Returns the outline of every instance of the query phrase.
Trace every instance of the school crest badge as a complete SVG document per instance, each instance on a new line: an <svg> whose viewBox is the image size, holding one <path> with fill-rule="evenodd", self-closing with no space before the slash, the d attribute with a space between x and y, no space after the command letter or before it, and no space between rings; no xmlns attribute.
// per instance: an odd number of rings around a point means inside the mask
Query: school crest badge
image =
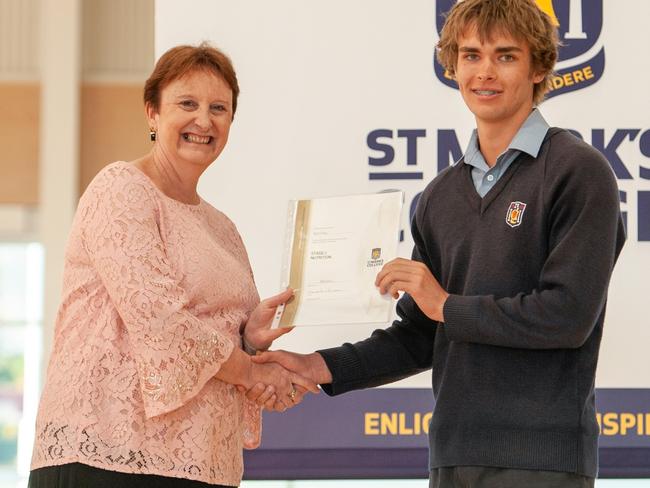
<svg viewBox="0 0 650 488"><path fill-rule="evenodd" d="M605 55L601 37L603 18L603 0L590 0L586 3L581 0L535 0L540 9L546 13L558 27L559 36L562 43L559 50L559 56L552 82L552 88L546 95L546 99L593 85L602 77L605 65ZM439 36L445 19L444 15L455 4L457 0L436 0L436 28ZM434 51L433 64L436 77L445 85L457 89L457 84L438 62Z"/></svg>
<svg viewBox="0 0 650 488"><path fill-rule="evenodd" d="M511 227L515 227L519 226L522 222L524 213L526 206L524 202L514 201L516 202L511 202L506 215L506 223Z"/></svg>
<svg viewBox="0 0 650 488"><path fill-rule="evenodd" d="M381 248L373 248L371 252L371 258L372 260L376 260L380 258L381 256Z"/></svg>

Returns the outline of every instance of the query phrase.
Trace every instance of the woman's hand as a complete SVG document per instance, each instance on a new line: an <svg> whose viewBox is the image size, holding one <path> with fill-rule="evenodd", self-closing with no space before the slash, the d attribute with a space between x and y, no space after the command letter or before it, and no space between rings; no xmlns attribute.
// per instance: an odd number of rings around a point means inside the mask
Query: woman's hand
<svg viewBox="0 0 650 488"><path fill-rule="evenodd" d="M305 354L299 354L286 351L273 351L250 357L253 364L267 364L276 363L303 378L311 380L314 384L318 383L323 384L332 382L332 375L322 357L319 353ZM275 411L283 411L287 408L286 404L279 401L274 386L258 383L248 390L241 387L240 391L245 392L247 399L268 410ZM309 390L298 384L294 384L295 395L291 396L292 402L291 406L295 406L301 402L305 394L309 392L317 393L320 391Z"/></svg>
<svg viewBox="0 0 650 488"><path fill-rule="evenodd" d="M264 350L268 349L274 340L292 330L292 328L284 328L270 329L271 323L276 311L277 306L287 302L293 295L293 290L287 289L281 293L261 301L251 314L245 325L243 335L245 343L256 350Z"/></svg>
<svg viewBox="0 0 650 488"><path fill-rule="evenodd" d="M313 381L288 370L276 363L258 364L252 362L250 381L254 384L249 390L248 398L254 401L270 410L283 411L294 406L300 402L305 393L309 391L316 394L320 391L317 384Z"/></svg>

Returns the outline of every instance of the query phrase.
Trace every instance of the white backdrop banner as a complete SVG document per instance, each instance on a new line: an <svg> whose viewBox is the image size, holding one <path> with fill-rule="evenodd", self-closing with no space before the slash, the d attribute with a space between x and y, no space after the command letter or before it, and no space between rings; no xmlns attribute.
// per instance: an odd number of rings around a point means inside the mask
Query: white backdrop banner
<svg viewBox="0 0 650 488"><path fill-rule="evenodd" d="M261 296L268 296L278 290L288 200L399 189L407 194L402 219L403 238L399 253L407 258L412 248L408 218L424 186L463 153L475 123L451 81L434 61L434 48L443 17L454 0L331 0L324 2L297 0L250 1L156 0L156 55L175 45L209 41L232 56L242 91L227 150L202 178L201 195L232 218L245 240ZM549 124L570 129L605 154L617 176L629 238L612 279L597 381L598 388L650 389L650 335L647 288L650 265L650 59L646 52L650 42L650 3L646 0L538 0L538 5L558 21L563 44L554 89L540 108ZM277 347L305 352L367 337L372 329L365 326L299 328L276 343ZM629 410L627 433L650 439L650 426L640 425L650 408ZM430 388L430 374L422 374L391 386L401 388ZM615 417L607 417L619 435L624 404Z"/></svg>

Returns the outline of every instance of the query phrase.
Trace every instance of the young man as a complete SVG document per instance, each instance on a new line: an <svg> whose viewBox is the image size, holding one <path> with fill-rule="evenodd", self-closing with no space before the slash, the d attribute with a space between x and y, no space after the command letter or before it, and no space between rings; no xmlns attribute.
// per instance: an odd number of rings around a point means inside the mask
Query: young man
<svg viewBox="0 0 650 488"><path fill-rule="evenodd" d="M411 225L415 246L411 260L396 259L385 266L376 279L381 293L404 293L397 306L399 320L363 341L305 355L282 352L267 353L259 361L275 360L322 384L330 395L387 383L432 367L432 382L436 403L429 433L431 486L512 487L592 487L597 473L597 442L599 431L595 415L594 382L610 276L624 240L616 177L601 154L566 131L548 126L535 106L544 97L557 55L557 33L549 18L530 0L465 0L456 4L448 16L438 45L440 61L457 80L464 101L474 115L477 126L462 160L439 174L424 190Z"/></svg>

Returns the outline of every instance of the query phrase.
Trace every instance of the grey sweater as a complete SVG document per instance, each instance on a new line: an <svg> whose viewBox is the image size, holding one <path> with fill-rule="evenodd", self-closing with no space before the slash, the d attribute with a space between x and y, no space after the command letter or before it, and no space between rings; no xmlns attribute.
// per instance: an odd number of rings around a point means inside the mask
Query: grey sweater
<svg viewBox="0 0 650 488"><path fill-rule="evenodd" d="M410 296L404 295L397 304L398 320L385 330L377 330L365 341L320 351L335 379L323 388L329 395L389 383L432 367L432 384L436 402L429 432L430 467L473 465L570 472L593 477L597 474L597 449L598 427L595 416L594 381L610 276L625 239L615 177L604 156L563 129L550 128L537 158L522 153L484 199L476 193L467 164L456 164L441 172L423 191L412 224L414 243L413 259L424 262L450 294L444 308L445 324L427 319Z"/></svg>

